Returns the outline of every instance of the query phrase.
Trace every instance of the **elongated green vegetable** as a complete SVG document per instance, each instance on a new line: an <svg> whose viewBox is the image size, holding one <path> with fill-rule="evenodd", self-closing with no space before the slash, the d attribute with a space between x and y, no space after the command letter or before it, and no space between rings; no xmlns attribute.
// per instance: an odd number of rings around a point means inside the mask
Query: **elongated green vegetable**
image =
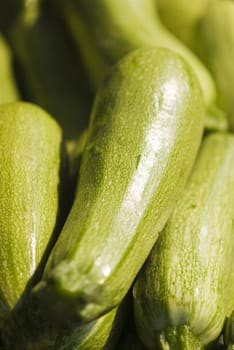
<svg viewBox="0 0 234 350"><path fill-rule="evenodd" d="M36 270L44 254L56 225L58 210L59 193L58 188L59 184L61 141L61 129L57 124L48 114L38 107L27 103L17 102L0 106L0 234L0 317L1 323L9 317L9 313L16 305L30 279Z"/></svg>
<svg viewBox="0 0 234 350"><path fill-rule="evenodd" d="M162 349L191 349L200 349L215 340L221 332L225 318L233 307L234 298L230 295L225 296L229 284L233 285L234 281L230 279L233 262L234 245L233 236L234 201L233 193L234 189L234 135L217 133L207 137L204 142L183 196L161 234L133 288L135 317L138 331L144 344L150 349L155 349L157 345Z"/></svg>
<svg viewBox="0 0 234 350"><path fill-rule="evenodd" d="M80 133L85 129L88 124L89 115L92 101L92 96L87 85L85 76L82 70L82 66L77 57L62 23L48 6L41 9L34 3L26 9L17 19L12 26L10 32L10 40L18 63L22 84L24 88L25 99L38 104L54 116L61 126L64 132L65 138L77 138Z"/></svg>
<svg viewBox="0 0 234 350"><path fill-rule="evenodd" d="M185 0L176 0L178 1L170 0L155 0L158 12L163 24L176 36L185 43L185 44L193 49L196 32L196 27L201 18L204 16L208 7L213 0L197 0L192 2Z"/></svg>
<svg viewBox="0 0 234 350"><path fill-rule="evenodd" d="M136 1L126 0L69 0L64 3L64 11L76 43L82 49L83 60L89 74L92 84L96 88L109 66L113 64L127 53L136 48L148 46L165 47L175 51L187 60L194 70L200 82L205 99L206 105L209 107L215 102L216 94L214 83L209 73L197 57L173 35L163 27L156 13L154 0L140 0Z"/></svg>
<svg viewBox="0 0 234 350"><path fill-rule="evenodd" d="M197 30L197 52L209 69L215 80L217 87L217 95L219 104L227 114L231 129L234 130L234 71L233 67L234 57L234 2L230 0L218 1L220 0L214 0L208 8L206 14L201 21Z"/></svg>
<svg viewBox="0 0 234 350"><path fill-rule="evenodd" d="M4 37L0 34L0 82L1 80L0 87L0 104L5 103L14 102L18 100L19 98L19 94L17 84L14 76L11 52L10 48L6 41Z"/></svg>
<svg viewBox="0 0 234 350"><path fill-rule="evenodd" d="M204 121L204 104L199 84L193 72L184 60L170 50L165 49L147 48L134 51L113 67L103 82L96 97L92 113L85 150L83 155L76 197L73 206L46 267L42 281L34 288L33 297L41 308L45 307L47 318L51 318L54 322L87 322L106 312L119 303L127 292L137 273L152 247L172 210L193 164L202 136Z"/></svg>
<svg viewBox="0 0 234 350"><path fill-rule="evenodd" d="M228 350L233 350L234 348L234 310L228 319L225 325L224 337L225 343L227 347Z"/></svg>

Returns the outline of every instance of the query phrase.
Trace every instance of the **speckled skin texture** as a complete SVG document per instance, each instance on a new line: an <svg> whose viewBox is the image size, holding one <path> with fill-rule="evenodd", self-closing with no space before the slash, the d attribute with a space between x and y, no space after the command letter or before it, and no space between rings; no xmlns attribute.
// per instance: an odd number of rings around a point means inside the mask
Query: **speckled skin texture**
<svg viewBox="0 0 234 350"><path fill-rule="evenodd" d="M94 104L88 134L88 139L83 155L78 186L75 201L47 265L42 282L34 290L34 295L41 305L45 304L48 316L56 322L68 322L74 319L81 322L90 320L112 308L122 300L151 249L172 210L189 174L201 140L204 122L204 103L198 82L187 63L169 49L138 49L113 67L99 89Z"/></svg>
<svg viewBox="0 0 234 350"><path fill-rule="evenodd" d="M201 347L217 339L222 329L225 318L232 311L234 300L232 296L234 281L230 277L233 264L233 254L234 250L233 235L234 200L232 195L234 190L234 136L226 134L213 134L205 140L183 196L161 234L134 286L134 299L135 317L141 337L149 349L155 349L156 344L160 343L162 349L198 349L189 342L196 336L199 341ZM188 326L188 331L183 337L183 341L179 344L181 331ZM173 327L174 345L169 335ZM185 344L190 343L190 348Z"/></svg>
<svg viewBox="0 0 234 350"><path fill-rule="evenodd" d="M27 283L37 267L54 230L57 217L58 205L58 194L60 159L61 131L56 122L45 112L38 107L27 103L16 102L0 106L0 301L0 319L8 316L8 311L12 310L23 292Z"/></svg>

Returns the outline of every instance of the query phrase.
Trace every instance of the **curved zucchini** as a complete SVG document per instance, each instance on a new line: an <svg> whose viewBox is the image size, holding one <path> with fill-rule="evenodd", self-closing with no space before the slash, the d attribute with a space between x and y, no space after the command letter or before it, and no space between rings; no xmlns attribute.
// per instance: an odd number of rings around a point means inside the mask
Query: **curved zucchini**
<svg viewBox="0 0 234 350"><path fill-rule="evenodd" d="M17 102L9 104L0 105L0 236L0 318L2 322L9 317L9 312L16 306L30 279L36 270L46 249L56 225L58 212L58 191L60 167L61 137L61 129L57 124L48 114L38 107L28 103Z"/></svg>
<svg viewBox="0 0 234 350"><path fill-rule="evenodd" d="M18 100L19 98L19 93L13 71L11 52L10 48L6 41L4 37L0 34L0 78L1 82L0 87L0 104L14 102Z"/></svg>
<svg viewBox="0 0 234 350"><path fill-rule="evenodd" d="M139 333L144 344L150 349L154 349L157 343L160 349L199 349L217 339L223 327L225 318L233 307L234 297L225 297L226 287L231 283L233 287L234 281L230 279L233 264L234 246L233 235L234 201L233 193L234 189L234 135L217 133L207 137L204 142L183 196L161 234L137 280L133 288L135 317Z"/></svg>
<svg viewBox="0 0 234 350"><path fill-rule="evenodd" d="M209 72L197 57L181 42L163 27L156 13L154 0L140 0L136 1L126 0L68 0L64 5L65 16L75 41L80 49L83 57L83 61L87 68L92 85L96 88L109 67L129 52L134 49L147 46L165 47L177 52L190 63L200 82L207 106L209 107L215 102L216 96L216 88Z"/></svg>
<svg viewBox="0 0 234 350"><path fill-rule="evenodd" d="M228 319L225 325L224 334L224 340L228 350L233 350L234 348L234 310Z"/></svg>
<svg viewBox="0 0 234 350"><path fill-rule="evenodd" d="M34 288L32 296L41 308L45 307L47 318L52 318L53 322L87 322L108 311L120 302L127 292L137 273L152 247L172 210L193 164L202 136L204 121L204 103L199 84L193 72L185 61L176 54L166 49L147 48L136 50L117 63L109 72L98 91L93 108L86 145L82 160L76 198L62 231L49 259L41 282Z"/></svg>
<svg viewBox="0 0 234 350"><path fill-rule="evenodd" d="M214 0L208 8L205 15L199 24L197 31L197 52L212 74L214 78L217 88L217 96L219 105L222 107L227 114L230 128L234 131L234 71L233 67L234 57L234 2L230 0L218 1L220 0Z"/></svg>
<svg viewBox="0 0 234 350"><path fill-rule="evenodd" d="M11 45L16 57L21 78L25 99L39 105L51 114L58 122L61 126L64 132L64 136L69 139L77 138L82 131L87 127L88 123L92 100L92 95L89 90L88 84L85 77L82 66L73 48L63 24L48 6L40 8L37 3L32 3L33 6L29 6L17 19L12 26L9 34Z"/></svg>
<svg viewBox="0 0 234 350"><path fill-rule="evenodd" d="M204 15L207 9L210 4L210 0L197 0L192 2L185 0L176 0L178 1L170 0L155 0L158 12L163 24L177 37L181 40L188 46L193 50L194 42L194 38L196 31L196 27L199 21Z"/></svg>

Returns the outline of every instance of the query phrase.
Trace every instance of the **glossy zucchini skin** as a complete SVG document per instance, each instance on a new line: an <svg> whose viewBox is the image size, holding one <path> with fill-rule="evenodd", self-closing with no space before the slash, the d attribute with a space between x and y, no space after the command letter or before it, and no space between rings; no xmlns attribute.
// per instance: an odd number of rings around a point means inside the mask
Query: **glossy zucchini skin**
<svg viewBox="0 0 234 350"><path fill-rule="evenodd" d="M58 240L50 256L41 282L35 287L32 295L39 304L45 306L47 317L51 317L54 322L87 322L106 312L118 304L127 292L142 264L145 260L172 210L191 169L200 144L204 125L204 103L199 84L193 72L184 60L168 49L144 48L132 52L112 67L99 89L94 104L85 148L82 160L78 185L75 200Z"/></svg>
<svg viewBox="0 0 234 350"><path fill-rule="evenodd" d="M207 106L209 107L215 102L216 94L216 88L212 78L208 71L198 58L163 26L156 12L155 0L140 0L136 1L126 0L71 0L63 2L65 15L75 42L80 49L83 56L83 61L87 68L92 85L96 88L102 79L108 67L134 49L147 46L165 47L175 51L187 60L194 70L200 82Z"/></svg>
<svg viewBox="0 0 234 350"><path fill-rule="evenodd" d="M10 48L7 42L1 33L0 34L0 75L1 79L0 90L0 104L14 102L18 100L19 98L19 93L17 85L13 71L12 57L12 53Z"/></svg>
<svg viewBox="0 0 234 350"><path fill-rule="evenodd" d="M201 20L197 29L197 36L196 40L197 44L197 53L206 65L214 78L217 88L217 96L219 105L222 107L227 114L229 122L229 127L234 131L234 93L233 89L234 81L234 72L233 68L234 54L234 2L227 0L222 1L214 0L208 8L202 20Z"/></svg>
<svg viewBox="0 0 234 350"><path fill-rule="evenodd" d="M9 317L9 313L16 305L39 264L54 231L57 220L59 195L58 188L59 184L61 141L62 137L61 129L58 125L47 113L37 106L23 102L0 105L0 145L1 149L0 156L0 303L1 307L0 318L2 322Z"/></svg>
<svg viewBox="0 0 234 350"><path fill-rule="evenodd" d="M234 136L229 134L214 133L205 139L183 195L171 217L162 232L136 282L133 289L135 317L138 331L144 344L150 349L154 349L157 343L160 349L186 349L201 348L217 339L222 329L225 318L233 307L233 297L225 294L230 283L233 287L233 282L230 278L233 264L233 230L234 200L232 194L234 190ZM186 344L192 340L190 347ZM182 338L180 333L184 333Z"/></svg>

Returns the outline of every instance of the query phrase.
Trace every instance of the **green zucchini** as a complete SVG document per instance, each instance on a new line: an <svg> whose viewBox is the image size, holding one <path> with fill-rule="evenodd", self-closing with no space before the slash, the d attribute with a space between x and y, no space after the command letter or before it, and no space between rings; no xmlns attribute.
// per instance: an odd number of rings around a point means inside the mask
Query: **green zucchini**
<svg viewBox="0 0 234 350"><path fill-rule="evenodd" d="M23 102L5 104L0 106L0 213L0 323L4 322L19 301L30 279L37 269L55 229L57 220L59 199L58 187L60 180L61 129L58 125L47 113L37 106Z"/></svg>
<svg viewBox="0 0 234 350"><path fill-rule="evenodd" d="M136 281L133 289L135 317L138 331L143 342L150 349L155 349L156 345L161 349L190 349L200 349L217 339L222 329L225 318L233 307L234 298L229 295L225 296L227 286L234 283L230 278L233 264L234 249L233 230L234 208L234 167L234 136L230 134L215 133L210 135L205 139L189 180L183 195L171 217L168 221Z"/></svg>
<svg viewBox="0 0 234 350"><path fill-rule="evenodd" d="M136 50L123 58L111 69L101 85L94 103L85 149L83 154L76 196L71 210L46 266L42 280L32 291L32 298L53 322L87 322L94 319L116 306L124 297L157 238L159 232L165 224L186 181L200 144L204 125L204 102L199 83L186 61L169 49L145 48Z"/></svg>
<svg viewBox="0 0 234 350"><path fill-rule="evenodd" d="M61 126L64 132L64 136L69 139L77 138L87 126L93 97L90 92L82 66L73 48L72 44L63 24L48 6L41 8L38 6L29 6L17 19L10 28L9 33L10 42L15 55L19 73L22 83L22 89L25 95L24 99L37 104L50 113L58 122Z"/></svg>
<svg viewBox="0 0 234 350"><path fill-rule="evenodd" d="M224 334L224 340L228 350L233 350L234 348L234 310L227 320L225 325Z"/></svg>
<svg viewBox="0 0 234 350"><path fill-rule="evenodd" d="M177 52L189 62L197 75L200 82L207 106L209 107L215 102L216 94L216 88L212 79L209 73L197 57L181 42L162 26L159 18L156 13L154 0L140 0L136 1L126 0L70 0L63 2L63 8L68 25L76 43L81 50L83 61L86 66L92 84L95 89L103 77L108 67L132 50L140 47L149 46L165 47Z"/></svg>
<svg viewBox="0 0 234 350"><path fill-rule="evenodd" d="M218 1L220 0L214 0L208 8L206 13L202 20L201 20L197 29L197 36L196 40L197 44L197 53L209 69L214 78L217 88L217 96L219 105L227 114L230 128L234 131L234 92L233 88L234 84L234 71L233 67L234 57L234 2L230 0Z"/></svg>
<svg viewBox="0 0 234 350"><path fill-rule="evenodd" d="M0 32L0 77L1 81L0 88L0 104L4 103L8 103L17 101L19 98L19 93L17 85L13 71L12 57L10 48L4 37L3 37Z"/></svg>
<svg viewBox="0 0 234 350"><path fill-rule="evenodd" d="M197 0L192 2L185 0L176 0L178 1L170 0L155 0L158 12L163 24L177 37L181 40L188 46L193 50L196 31L196 27L201 18L203 17L211 1L209 0Z"/></svg>

